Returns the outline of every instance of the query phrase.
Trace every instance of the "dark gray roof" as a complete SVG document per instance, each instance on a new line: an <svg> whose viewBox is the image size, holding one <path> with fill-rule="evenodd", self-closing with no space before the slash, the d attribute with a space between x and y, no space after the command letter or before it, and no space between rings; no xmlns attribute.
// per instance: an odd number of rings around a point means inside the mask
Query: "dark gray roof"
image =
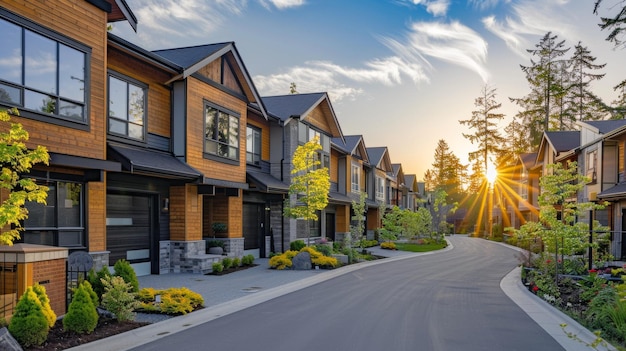
<svg viewBox="0 0 626 351"><path fill-rule="evenodd" d="M600 199L611 199L615 200L617 199L626 198L626 183L622 182L596 195Z"/></svg>
<svg viewBox="0 0 626 351"><path fill-rule="evenodd" d="M553 146L557 152L562 152L572 150L579 146L580 146L580 131L550 131L545 133L547 138Z"/></svg>
<svg viewBox="0 0 626 351"><path fill-rule="evenodd" d="M531 169L534 165L537 157L537 153L524 153L519 156L526 169Z"/></svg>
<svg viewBox="0 0 626 351"><path fill-rule="evenodd" d="M293 94L277 96L263 97L261 98L265 107L267 112L279 118L284 122L293 116L303 116L322 99L327 95L324 93L311 93L309 94Z"/></svg>
<svg viewBox="0 0 626 351"><path fill-rule="evenodd" d="M368 156L369 159L371 164L378 166L380 163L384 155L387 148L385 147L370 147L366 148Z"/></svg>
<svg viewBox="0 0 626 351"><path fill-rule="evenodd" d="M357 146L362 139L362 135L350 135L348 136L344 136L344 138L335 137L331 139L331 142L341 149L343 151L350 154L354 154Z"/></svg>
<svg viewBox="0 0 626 351"><path fill-rule="evenodd" d="M620 119L616 120L612 120L592 121L583 121L583 123L590 125L598 129L601 134L605 134L621 127L626 126L626 119Z"/></svg>
<svg viewBox="0 0 626 351"><path fill-rule="evenodd" d="M394 175L397 175L401 168L401 164L397 163L398 164L392 164L392 167Z"/></svg>
<svg viewBox="0 0 626 351"><path fill-rule="evenodd" d="M166 178L187 179L198 180L202 177L201 173L172 155L167 153L152 150L129 146L109 143L109 156L122 164L122 169L129 172L134 173L151 175Z"/></svg>
<svg viewBox="0 0 626 351"><path fill-rule="evenodd" d="M188 68L208 57L227 46L234 44L231 42L227 42L223 43L220 43L178 48L158 50L152 52L176 64L185 68Z"/></svg>

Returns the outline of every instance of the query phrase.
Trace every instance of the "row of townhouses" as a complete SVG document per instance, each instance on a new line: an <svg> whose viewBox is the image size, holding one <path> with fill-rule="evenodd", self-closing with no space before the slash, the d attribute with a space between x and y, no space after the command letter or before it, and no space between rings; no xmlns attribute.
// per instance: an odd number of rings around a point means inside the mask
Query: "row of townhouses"
<svg viewBox="0 0 626 351"><path fill-rule="evenodd" d="M597 220L603 225L610 228L610 253L618 260L626 260L626 179L625 166L626 120L579 121L580 131L561 131L545 132L537 152L522 154L517 161L514 179L518 185L518 201L508 206L504 224L519 228L525 221L538 221L538 197L541 190L539 184L540 177L548 172L547 165L557 163L564 163L576 160L579 172L591 179L572 201L585 202L600 202L609 204L603 209L583 214L582 221Z"/></svg>
<svg viewBox="0 0 626 351"><path fill-rule="evenodd" d="M50 153L50 165L37 165L30 175L49 188L47 204L28 203L29 216L20 242L53 246L88 252L98 269L124 258L132 263L138 275L209 271L214 258L206 254L206 240L215 238L224 242L228 255L253 254L259 258L288 249L291 241L312 237L339 240L350 230L351 204L364 191L367 195L366 234L371 238L380 225L380 213L393 205L415 210L419 191L416 175L405 175L400 164L392 163L387 147L367 147L361 135L344 135L328 95L323 93L260 97L234 42L152 51L146 50L108 32L107 25L121 20L136 29L137 20L124 0L2 1L0 21L0 108L18 107L20 116L12 118L30 132L29 146L44 145ZM291 158L296 148L314 137L320 137L319 161L330 170L331 186L328 206L305 233L301 221L282 216L290 182ZM216 222L227 230L214 231Z"/></svg>

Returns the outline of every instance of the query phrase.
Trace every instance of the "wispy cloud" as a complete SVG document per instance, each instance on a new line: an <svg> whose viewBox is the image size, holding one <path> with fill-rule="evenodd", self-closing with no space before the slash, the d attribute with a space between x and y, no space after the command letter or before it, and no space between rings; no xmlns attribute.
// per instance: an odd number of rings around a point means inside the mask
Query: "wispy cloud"
<svg viewBox="0 0 626 351"><path fill-rule="evenodd" d="M431 13L434 16L445 16L447 12L450 5L450 0L397 0L396 2L402 5L421 5L425 7L427 12Z"/></svg>
<svg viewBox="0 0 626 351"><path fill-rule="evenodd" d="M305 0L259 0L259 1L264 7L269 8L270 8L269 4L271 4L275 7L280 10L297 7L301 6L305 4Z"/></svg>
<svg viewBox="0 0 626 351"><path fill-rule="evenodd" d="M576 30L575 26L576 22L566 10L565 6L570 0L529 0L511 4L510 12L503 20L499 20L494 16L487 17L482 20L485 28L504 41L511 50L518 55L525 58L528 56L526 49L531 49L538 39L538 37L550 32L560 35L565 39L576 41Z"/></svg>
<svg viewBox="0 0 626 351"><path fill-rule="evenodd" d="M415 22L410 26L410 30L404 41L399 41L388 38L382 38L383 43L389 47L394 53L408 62L415 62L427 67L432 66L428 58L440 60L467 68L479 75L485 82L489 80L489 74L485 66L488 47L487 42L471 29L458 22L454 21L450 23L432 22Z"/></svg>
<svg viewBox="0 0 626 351"><path fill-rule="evenodd" d="M496 7L498 4L503 3L509 3L512 1L510 0L468 0L468 2L478 9L483 11L486 10Z"/></svg>

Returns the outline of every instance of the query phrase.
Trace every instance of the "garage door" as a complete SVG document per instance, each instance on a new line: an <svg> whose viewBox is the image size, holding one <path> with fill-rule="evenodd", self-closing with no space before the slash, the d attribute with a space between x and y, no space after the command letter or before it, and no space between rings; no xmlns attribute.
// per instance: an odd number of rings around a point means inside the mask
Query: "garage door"
<svg viewBox="0 0 626 351"><path fill-rule="evenodd" d="M107 248L110 252L109 261L109 265L113 266L118 259L125 259L130 262L138 276L150 274L150 261L151 257L150 252L151 232L150 207L151 197L147 196L130 195L122 194L107 194Z"/></svg>

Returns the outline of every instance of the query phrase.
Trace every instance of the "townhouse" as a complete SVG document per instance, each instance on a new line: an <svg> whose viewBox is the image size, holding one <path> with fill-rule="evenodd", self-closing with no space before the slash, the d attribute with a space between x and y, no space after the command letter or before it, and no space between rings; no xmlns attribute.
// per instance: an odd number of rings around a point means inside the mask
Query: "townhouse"
<svg viewBox="0 0 626 351"><path fill-rule="evenodd" d="M88 252L98 269L126 258L140 275L186 272L206 273L219 256L207 254L207 241L222 240L228 255L239 256L249 253L261 258L287 249L293 240L326 237L337 241L350 231L352 204L364 191L368 207L366 233L372 239L386 207L393 205L416 209L411 193L417 190L414 176L408 186L400 164L392 164L386 147L367 149L362 136L344 136L327 93L318 93L260 97L234 43L230 42L148 51L106 31L109 23L121 21L137 29L137 19L123 0L70 0L60 3L41 1L4 2L0 8L0 44L0 108L18 107L20 115L13 118L30 132L29 148L41 144L49 149L50 165L37 165L30 175L49 188L47 205L28 203L29 217L24 224L23 243L65 247L71 252ZM282 216L286 200L296 203L288 194L291 175L291 158L296 148L314 137L319 137L322 147L317 159L330 170L331 182L328 207L319 213L319 220L309 223L309 233L303 221Z"/></svg>

